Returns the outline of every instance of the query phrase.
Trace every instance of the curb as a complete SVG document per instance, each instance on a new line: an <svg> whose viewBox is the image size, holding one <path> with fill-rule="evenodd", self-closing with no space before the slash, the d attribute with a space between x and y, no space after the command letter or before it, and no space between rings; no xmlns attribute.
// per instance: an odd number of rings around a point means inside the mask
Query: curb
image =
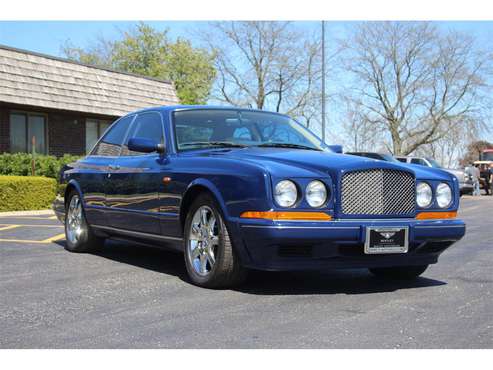
<svg viewBox="0 0 493 370"><path fill-rule="evenodd" d="M23 216L37 216L50 215L54 215L54 211L50 209L46 209L48 210L39 210L21 211L1 212L0 213L0 217Z"/></svg>

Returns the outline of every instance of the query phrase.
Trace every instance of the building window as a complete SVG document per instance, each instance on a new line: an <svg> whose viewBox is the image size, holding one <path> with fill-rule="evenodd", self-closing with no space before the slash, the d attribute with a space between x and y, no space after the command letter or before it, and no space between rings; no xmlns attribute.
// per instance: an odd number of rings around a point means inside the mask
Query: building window
<svg viewBox="0 0 493 370"><path fill-rule="evenodd" d="M111 124L112 122L93 119L86 119L86 153L90 152L96 143L106 130Z"/></svg>
<svg viewBox="0 0 493 370"><path fill-rule="evenodd" d="M45 115L25 113L10 113L10 152L32 152L33 137L35 141L35 149L36 153L46 154L46 119Z"/></svg>

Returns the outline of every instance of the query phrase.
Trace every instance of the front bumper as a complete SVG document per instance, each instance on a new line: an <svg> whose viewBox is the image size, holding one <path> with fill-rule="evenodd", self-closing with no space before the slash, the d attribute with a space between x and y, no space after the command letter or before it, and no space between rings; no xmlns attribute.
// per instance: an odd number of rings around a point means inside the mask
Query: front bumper
<svg viewBox="0 0 493 370"><path fill-rule="evenodd" d="M406 265L420 265L436 263L439 255L446 249L465 235L465 223L460 219L438 220L393 219L381 220L337 220L325 222L275 222L267 220L258 220L234 219L231 223L235 230L232 234L236 245L240 246L243 263L246 267L264 270L301 270L378 267ZM388 254L368 255L364 253L364 246L367 226L392 227L409 227L409 252L401 254Z"/></svg>

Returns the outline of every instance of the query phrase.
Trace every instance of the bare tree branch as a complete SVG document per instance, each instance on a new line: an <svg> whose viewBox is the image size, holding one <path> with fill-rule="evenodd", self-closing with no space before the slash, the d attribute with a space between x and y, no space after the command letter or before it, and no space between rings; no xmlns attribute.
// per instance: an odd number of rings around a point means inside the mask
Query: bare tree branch
<svg viewBox="0 0 493 370"><path fill-rule="evenodd" d="M320 110L319 87L321 79L321 44L318 36L313 37L298 29L296 25L290 22L271 22L252 21L248 22L211 22L212 33L205 36L205 40L217 56L216 65L218 72L214 98L219 101L238 106L252 106L259 109L266 109L291 114L303 120L307 124L314 121L317 114Z"/></svg>
<svg viewBox="0 0 493 370"><path fill-rule="evenodd" d="M349 39L344 44L346 52L342 59L344 65L353 77L353 94L347 96L361 111L361 115L375 124L374 130L385 129L392 143L392 151L396 154L408 154L442 140L446 133L460 126L467 126L469 130L476 129L482 125L482 116L480 112L485 108L487 97L486 80L488 57L485 53L476 50L473 39L460 33L441 33L430 22L368 22L358 26Z"/></svg>

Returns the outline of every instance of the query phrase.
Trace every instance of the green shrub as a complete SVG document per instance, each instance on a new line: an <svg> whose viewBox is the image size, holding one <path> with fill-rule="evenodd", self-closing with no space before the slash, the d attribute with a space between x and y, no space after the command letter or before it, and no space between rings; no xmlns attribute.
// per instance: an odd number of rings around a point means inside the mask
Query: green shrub
<svg viewBox="0 0 493 370"><path fill-rule="evenodd" d="M10 211L33 210L50 208L52 203L55 198L57 187L57 183L55 179L45 177L27 176L0 176L0 212Z"/></svg>
<svg viewBox="0 0 493 370"><path fill-rule="evenodd" d="M31 163L32 155L28 153L4 153L0 155L0 175L31 176ZM42 155L35 155L35 175L53 178L57 179L61 168L66 164L74 162L81 157L70 155L65 155L62 157L58 158L54 156Z"/></svg>

